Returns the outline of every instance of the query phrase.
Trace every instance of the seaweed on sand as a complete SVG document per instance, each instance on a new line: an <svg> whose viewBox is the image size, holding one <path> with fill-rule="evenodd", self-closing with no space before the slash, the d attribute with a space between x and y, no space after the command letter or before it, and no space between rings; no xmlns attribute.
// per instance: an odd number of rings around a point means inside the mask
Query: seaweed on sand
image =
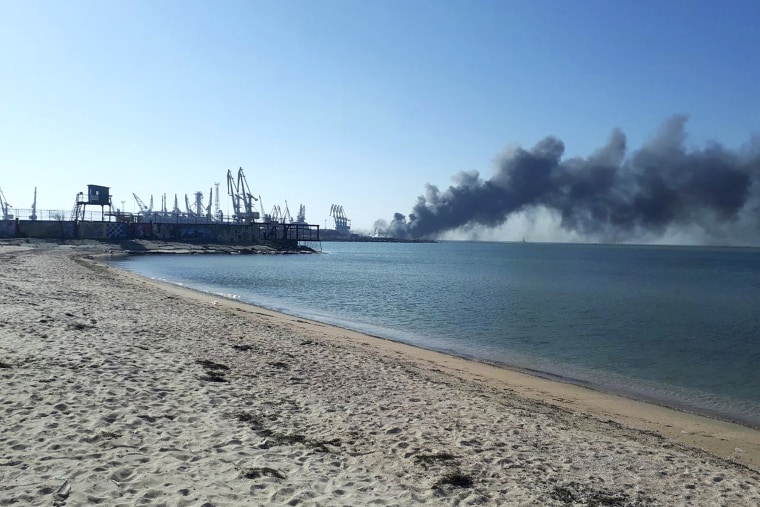
<svg viewBox="0 0 760 507"><path fill-rule="evenodd" d="M573 482L563 485L556 485L550 493L551 498L558 500L567 504L578 503L591 506L598 506L621 507L630 504L630 500L626 494L622 492L614 492L606 490L599 490Z"/></svg>

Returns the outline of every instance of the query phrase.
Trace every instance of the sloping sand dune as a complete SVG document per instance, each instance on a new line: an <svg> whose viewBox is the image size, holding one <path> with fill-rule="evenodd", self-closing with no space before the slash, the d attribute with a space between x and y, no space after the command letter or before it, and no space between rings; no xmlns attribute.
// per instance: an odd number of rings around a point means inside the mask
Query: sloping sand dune
<svg viewBox="0 0 760 507"><path fill-rule="evenodd" d="M452 358L148 281L89 260L72 258L75 248L0 245L0 505L417 505L760 505L757 431Z"/></svg>

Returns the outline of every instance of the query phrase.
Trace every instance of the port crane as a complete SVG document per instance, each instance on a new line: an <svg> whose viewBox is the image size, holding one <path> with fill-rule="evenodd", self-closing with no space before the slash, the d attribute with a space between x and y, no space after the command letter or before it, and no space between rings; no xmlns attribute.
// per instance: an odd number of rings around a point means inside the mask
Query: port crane
<svg viewBox="0 0 760 507"><path fill-rule="evenodd" d="M233 203L234 213L233 217L235 221L244 222L252 222L260 217L259 212L254 210L253 205L253 201L257 201L257 198L252 195L242 168L240 167L237 175L237 179L234 178L231 170L228 170L227 180L228 186L228 193L232 199Z"/></svg>
<svg viewBox="0 0 760 507"><path fill-rule="evenodd" d="M288 206L287 199L285 202L285 208L283 212L282 213L281 222L284 223L292 223L293 219Z"/></svg>
<svg viewBox="0 0 760 507"><path fill-rule="evenodd" d="M138 206L140 212L145 213L150 213L152 208L152 196L151 199L151 206L149 207L134 193L133 192L133 196Z"/></svg>
<svg viewBox="0 0 760 507"><path fill-rule="evenodd" d="M345 214L343 207L340 205L333 204L330 209L330 214L333 218L335 223L335 229L337 233L348 235L350 234L350 229L349 220Z"/></svg>
<svg viewBox="0 0 760 507"><path fill-rule="evenodd" d="M264 222L270 222L272 218L268 215L267 215L264 209L264 206L263 201L260 195L259 194L258 199L259 204L261 211L261 216Z"/></svg>
<svg viewBox="0 0 760 507"><path fill-rule="evenodd" d="M219 195L220 195L219 188L220 182L214 182L215 189L214 198L214 215L220 220L224 219L220 212L221 212L220 208Z"/></svg>
<svg viewBox="0 0 760 507"><path fill-rule="evenodd" d="M181 215L181 211L178 205L178 198L176 192L175 194L174 201L174 205L172 211L172 215L177 216Z"/></svg>
<svg viewBox="0 0 760 507"><path fill-rule="evenodd" d="M306 210L305 205L301 204L299 210L298 215L297 213L296 223L303 224L307 223L306 222Z"/></svg>
<svg viewBox="0 0 760 507"><path fill-rule="evenodd" d="M37 207L37 189L35 186L34 193L34 199L32 205L31 214L29 217L30 220L35 221L37 220L37 213L36 215Z"/></svg>
<svg viewBox="0 0 760 507"><path fill-rule="evenodd" d="M196 214L193 210L192 208L187 194L185 194L185 200L186 212L188 216L196 216Z"/></svg>
<svg viewBox="0 0 760 507"><path fill-rule="evenodd" d="M4 195L1 188L0 191L0 207L3 216L3 220L11 220L15 217L9 213L10 205Z"/></svg>
<svg viewBox="0 0 760 507"><path fill-rule="evenodd" d="M210 220L214 219L211 212L214 195L213 188L210 188L209 193L209 199L208 204L205 208L205 214L206 218ZM216 204L217 212L219 207L218 202L218 192L216 195L217 200ZM217 185L217 193L218 191L218 183Z"/></svg>
<svg viewBox="0 0 760 507"><path fill-rule="evenodd" d="M282 218L282 214L281 209L278 205L274 205L270 214L271 220L273 222L281 222Z"/></svg>

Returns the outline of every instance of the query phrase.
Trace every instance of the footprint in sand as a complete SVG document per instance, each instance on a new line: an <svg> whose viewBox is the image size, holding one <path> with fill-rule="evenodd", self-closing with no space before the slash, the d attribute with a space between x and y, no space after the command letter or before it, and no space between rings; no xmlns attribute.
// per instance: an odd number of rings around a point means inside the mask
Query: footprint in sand
<svg viewBox="0 0 760 507"><path fill-rule="evenodd" d="M109 478L113 481L117 483L122 483L127 482L131 479L135 472L129 468L123 467L117 469L111 474Z"/></svg>

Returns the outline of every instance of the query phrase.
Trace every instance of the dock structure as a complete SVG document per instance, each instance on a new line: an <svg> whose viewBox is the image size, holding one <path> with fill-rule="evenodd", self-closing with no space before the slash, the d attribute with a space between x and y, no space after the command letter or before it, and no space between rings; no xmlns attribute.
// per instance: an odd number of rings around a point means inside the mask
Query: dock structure
<svg viewBox="0 0 760 507"><path fill-rule="evenodd" d="M194 205L185 194L186 211L180 211L176 194L173 209L168 211L166 205L166 195L163 196L161 210L153 210L153 196L148 206L133 192L134 197L140 209L136 214L113 208L110 187L98 185L88 185L87 193L78 192L71 212L43 210L37 208L35 187L35 200L28 220L19 219L26 210L12 210L2 194L2 220L0 224L0 238L22 237L65 240L70 239L126 240L135 239L149 239L167 241L199 242L249 245L263 243L314 243L320 241L320 226L278 217L277 221L268 216L262 222L260 213L253 210L253 202L259 200L252 196L241 167L236 181L229 170L228 188L235 204L235 214L226 216L219 210L212 214L213 191L209 191L208 205L204 204L202 192L195 192ZM88 210L92 206L96 206L96 211ZM217 203L218 207L218 187L217 183Z"/></svg>
<svg viewBox="0 0 760 507"><path fill-rule="evenodd" d="M89 220L81 211L74 219L58 212L50 216L43 212L38 214L36 219L32 220L21 219L17 217L0 221L0 238L33 238L66 240L73 239L121 240L140 239L149 239L165 241L199 242L237 244L253 244L271 242L284 242L293 243L321 241L319 225L310 224L263 222L246 223L194 221L187 217L177 217L175 222L161 221L157 222L145 221L135 215L122 213L104 214L101 219Z"/></svg>

